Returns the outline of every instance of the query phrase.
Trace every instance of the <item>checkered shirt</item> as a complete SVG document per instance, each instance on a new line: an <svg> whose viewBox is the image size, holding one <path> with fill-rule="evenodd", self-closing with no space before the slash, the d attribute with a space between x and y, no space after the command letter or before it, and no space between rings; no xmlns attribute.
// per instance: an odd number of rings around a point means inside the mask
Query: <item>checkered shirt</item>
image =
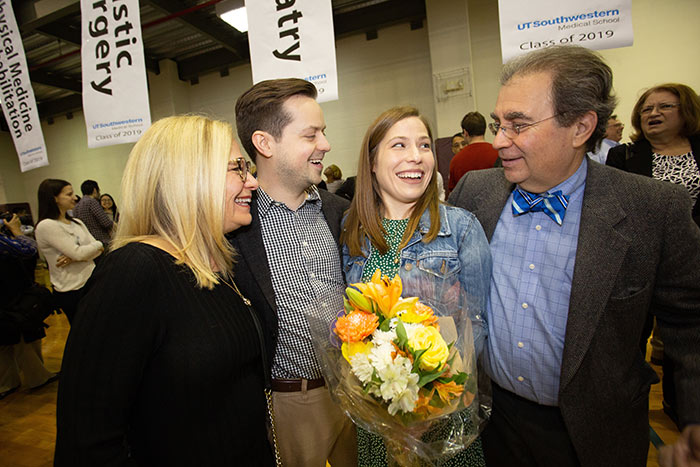
<svg viewBox="0 0 700 467"><path fill-rule="evenodd" d="M85 225L92 236L97 240L103 243L105 247L110 243L111 239L112 231L114 224L101 206L98 200L89 196L83 196L73 209L73 216L81 220Z"/></svg>
<svg viewBox="0 0 700 467"><path fill-rule="evenodd" d="M321 200L316 188L312 187L308 193L306 199L298 209L292 210L284 204L273 200L262 188L258 188L258 206L263 241L269 265L277 310L279 333L272 371L273 378L299 378L314 379L323 376L314 351L306 315L310 312L323 316L329 323L343 307L342 296L345 286L342 274L338 247L321 210Z"/></svg>

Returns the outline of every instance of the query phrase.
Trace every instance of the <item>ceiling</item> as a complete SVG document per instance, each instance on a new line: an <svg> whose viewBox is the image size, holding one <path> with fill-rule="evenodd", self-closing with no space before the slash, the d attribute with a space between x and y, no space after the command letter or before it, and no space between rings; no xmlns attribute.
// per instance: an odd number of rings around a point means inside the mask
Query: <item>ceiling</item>
<svg viewBox="0 0 700 467"><path fill-rule="evenodd" d="M176 63L180 79L196 85L200 76L216 72L226 77L229 68L250 62L247 34L238 32L216 16L215 4L222 0L140 0L142 33L147 69L158 75L160 59L169 59ZM80 0L13 0L13 6L22 37L32 83L38 106L40 118L52 124L55 116L66 115L71 118L73 112L82 109L80 44L81 34ZM332 0L335 39L363 32L369 40L376 38L378 29L397 23L409 23L412 29L421 28L426 15L425 0ZM8 131L3 117L0 125L4 131Z"/></svg>

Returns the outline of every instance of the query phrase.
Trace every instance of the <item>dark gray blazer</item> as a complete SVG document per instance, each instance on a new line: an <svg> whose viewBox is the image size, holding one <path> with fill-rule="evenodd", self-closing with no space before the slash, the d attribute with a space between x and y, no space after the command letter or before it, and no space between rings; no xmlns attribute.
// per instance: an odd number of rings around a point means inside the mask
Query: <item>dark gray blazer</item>
<svg viewBox="0 0 700 467"><path fill-rule="evenodd" d="M234 267L235 281L244 296L251 300L253 308L263 317L265 324L267 353L271 365L276 347L278 332L277 310L274 291L271 280L270 269L262 237L260 220L257 205L257 193L254 192L252 202L250 206L252 218L251 224L240 228L230 233L228 238L238 253ZM322 212L335 239L338 244L341 230L341 223L344 211L349 208L350 202L325 190L319 190L322 204ZM340 246L338 252L341 263L340 250Z"/></svg>
<svg viewBox="0 0 700 467"><path fill-rule="evenodd" d="M682 187L627 173L589 161L571 294L560 380L559 406L582 466L645 466L649 444L648 415L649 387L659 379L640 355L638 343L648 313L654 310L668 357L675 361L678 409L682 422L700 422L700 230L691 218L691 202L686 190ZM449 202L474 212L491 240L503 207L515 186L505 179L503 169L489 169L467 173L449 197Z"/></svg>

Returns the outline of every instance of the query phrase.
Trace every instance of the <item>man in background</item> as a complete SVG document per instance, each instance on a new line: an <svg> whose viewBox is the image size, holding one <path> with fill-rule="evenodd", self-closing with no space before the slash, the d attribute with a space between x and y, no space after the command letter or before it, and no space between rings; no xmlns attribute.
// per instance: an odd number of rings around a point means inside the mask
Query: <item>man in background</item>
<svg viewBox="0 0 700 467"><path fill-rule="evenodd" d="M608 120L606 128L606 133L597 150L589 152L588 156L592 159L602 164L606 164L607 156L610 149L619 145L622 137L622 133L625 125L619 121L616 115L612 115Z"/></svg>
<svg viewBox="0 0 700 467"><path fill-rule="evenodd" d="M451 161L450 166L448 185L448 193L452 191L464 174L473 170L479 170L489 168L493 168L498 156L498 152L492 147L491 143L486 142L484 138L486 127L486 122L484 116L478 112L470 112L463 117L461 124L463 131L462 135L466 144L466 146L455 155Z"/></svg>
<svg viewBox="0 0 700 467"><path fill-rule="evenodd" d="M81 220L95 239L103 243L105 250L111 241L114 223L105 212L100 203L100 190L96 181L92 180L85 180L81 185L81 191L83 196L73 209L73 216Z"/></svg>

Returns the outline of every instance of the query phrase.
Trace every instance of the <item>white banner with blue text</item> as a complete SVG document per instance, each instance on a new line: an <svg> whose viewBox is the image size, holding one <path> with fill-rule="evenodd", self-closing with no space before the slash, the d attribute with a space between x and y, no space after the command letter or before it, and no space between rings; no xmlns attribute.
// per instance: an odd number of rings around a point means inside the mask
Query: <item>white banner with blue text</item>
<svg viewBox="0 0 700 467"><path fill-rule="evenodd" d="M87 131L88 147L92 148L125 143L135 142L151 124L144 53L141 31L139 0L81 0L82 34L82 46L81 50L82 70L83 109Z"/></svg>
<svg viewBox="0 0 700 467"><path fill-rule="evenodd" d="M32 87L22 40L10 0L0 0L0 38L2 42L0 49L0 96L3 112L19 158L20 168L22 172L48 165L47 153L34 94Z"/></svg>
<svg viewBox="0 0 700 467"><path fill-rule="evenodd" d="M248 35L250 50L253 82L257 83L263 80L294 77L304 79L314 84L318 91L318 102L338 100L338 90L334 32L331 0L245 0L249 28Z"/></svg>
<svg viewBox="0 0 700 467"><path fill-rule="evenodd" d="M556 45L577 45L591 49L597 50L631 46L633 42L633 30L631 4L632 0L589 0L585 2L578 0L560 0L556 2L549 0L499 0L499 13L503 63L513 58L531 51Z"/></svg>

